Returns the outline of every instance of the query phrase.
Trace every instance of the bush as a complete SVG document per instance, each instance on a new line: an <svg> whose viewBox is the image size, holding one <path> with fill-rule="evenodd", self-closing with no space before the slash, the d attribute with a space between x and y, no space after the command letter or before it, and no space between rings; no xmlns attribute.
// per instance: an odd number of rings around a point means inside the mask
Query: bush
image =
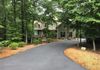
<svg viewBox="0 0 100 70"><path fill-rule="evenodd" d="M1 41L0 44L1 47L6 47L11 43L10 40L3 40L5 41Z"/></svg>
<svg viewBox="0 0 100 70"><path fill-rule="evenodd" d="M22 47L27 44L24 42L19 42L18 45L19 43L19 47Z"/></svg>
<svg viewBox="0 0 100 70"><path fill-rule="evenodd" d="M4 46L5 47L6 47L12 42L9 40L4 40L6 41L2 41L2 42Z"/></svg>
<svg viewBox="0 0 100 70"><path fill-rule="evenodd" d="M16 50L19 46L19 44L15 42L11 43L9 46L12 50Z"/></svg>
<svg viewBox="0 0 100 70"><path fill-rule="evenodd" d="M55 41L51 38L47 38L47 42L49 43Z"/></svg>
<svg viewBox="0 0 100 70"><path fill-rule="evenodd" d="M0 42L0 53L2 53L2 50L3 46L2 42Z"/></svg>
<svg viewBox="0 0 100 70"><path fill-rule="evenodd" d="M0 47L4 47L4 45L1 41L0 43Z"/></svg>
<svg viewBox="0 0 100 70"><path fill-rule="evenodd" d="M33 41L34 44L38 44L42 42L42 39L40 38L35 38Z"/></svg>

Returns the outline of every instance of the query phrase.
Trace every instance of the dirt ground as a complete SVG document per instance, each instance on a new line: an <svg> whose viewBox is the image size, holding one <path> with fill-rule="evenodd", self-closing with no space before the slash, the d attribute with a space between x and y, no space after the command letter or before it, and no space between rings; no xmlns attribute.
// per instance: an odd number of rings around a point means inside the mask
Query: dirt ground
<svg viewBox="0 0 100 70"><path fill-rule="evenodd" d="M68 48L70 49L66 49L64 52L64 54L77 63L78 63L84 67L88 70L100 70L100 54L96 52L93 52L89 50L82 50L79 48Z"/></svg>
<svg viewBox="0 0 100 70"><path fill-rule="evenodd" d="M11 50L10 48L6 48L2 49L2 52L0 52L0 58L3 58L8 57L12 55L16 54L20 52L26 51L26 50L34 48L40 45L45 45L47 43L42 43L44 44L33 45L35 44L29 45L27 45L21 48L19 48L15 50Z"/></svg>

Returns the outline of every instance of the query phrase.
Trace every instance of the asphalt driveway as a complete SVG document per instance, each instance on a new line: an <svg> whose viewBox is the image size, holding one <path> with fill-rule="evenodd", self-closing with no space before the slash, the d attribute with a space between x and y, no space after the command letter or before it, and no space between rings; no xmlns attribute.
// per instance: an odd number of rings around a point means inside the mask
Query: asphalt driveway
<svg viewBox="0 0 100 70"><path fill-rule="evenodd" d="M30 50L17 54L8 58L2 59L0 59L0 70L87 70L83 68L79 65L72 61L68 58L64 56L63 52L65 51L63 50L78 42L74 41L69 41L65 40L65 41L50 43L46 45L42 45L37 47L38 48L34 48Z"/></svg>

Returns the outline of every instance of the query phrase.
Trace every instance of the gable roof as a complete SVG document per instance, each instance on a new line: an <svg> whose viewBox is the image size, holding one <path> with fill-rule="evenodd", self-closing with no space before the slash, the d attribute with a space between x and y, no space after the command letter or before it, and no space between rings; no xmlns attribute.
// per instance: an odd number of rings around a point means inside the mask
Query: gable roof
<svg viewBox="0 0 100 70"><path fill-rule="evenodd" d="M38 25L36 24L40 25L40 28L39 28L35 26L34 29L35 30L42 30L46 28L45 25L45 23L42 23L38 21L34 21L34 25ZM48 29L51 30L56 30L56 28L62 23L58 22L57 23L48 25Z"/></svg>

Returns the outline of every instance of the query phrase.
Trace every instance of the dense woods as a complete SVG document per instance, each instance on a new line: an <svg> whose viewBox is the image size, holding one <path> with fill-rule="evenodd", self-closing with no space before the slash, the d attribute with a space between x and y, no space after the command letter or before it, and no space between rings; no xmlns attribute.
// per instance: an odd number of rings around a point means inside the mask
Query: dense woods
<svg viewBox="0 0 100 70"><path fill-rule="evenodd" d="M92 39L93 41L94 50L96 50L95 44L95 40L96 38L100 38L100 1L98 0L0 0L0 41L11 41L16 42L23 41L27 43L30 42L32 42L33 38L34 30L34 24L33 24L35 20L39 20L38 21L46 24L46 28L48 28L48 25L51 24L56 24L57 22L61 22L63 24L67 25L68 28L72 27L73 28L77 30L78 36L79 37L83 37Z"/></svg>

